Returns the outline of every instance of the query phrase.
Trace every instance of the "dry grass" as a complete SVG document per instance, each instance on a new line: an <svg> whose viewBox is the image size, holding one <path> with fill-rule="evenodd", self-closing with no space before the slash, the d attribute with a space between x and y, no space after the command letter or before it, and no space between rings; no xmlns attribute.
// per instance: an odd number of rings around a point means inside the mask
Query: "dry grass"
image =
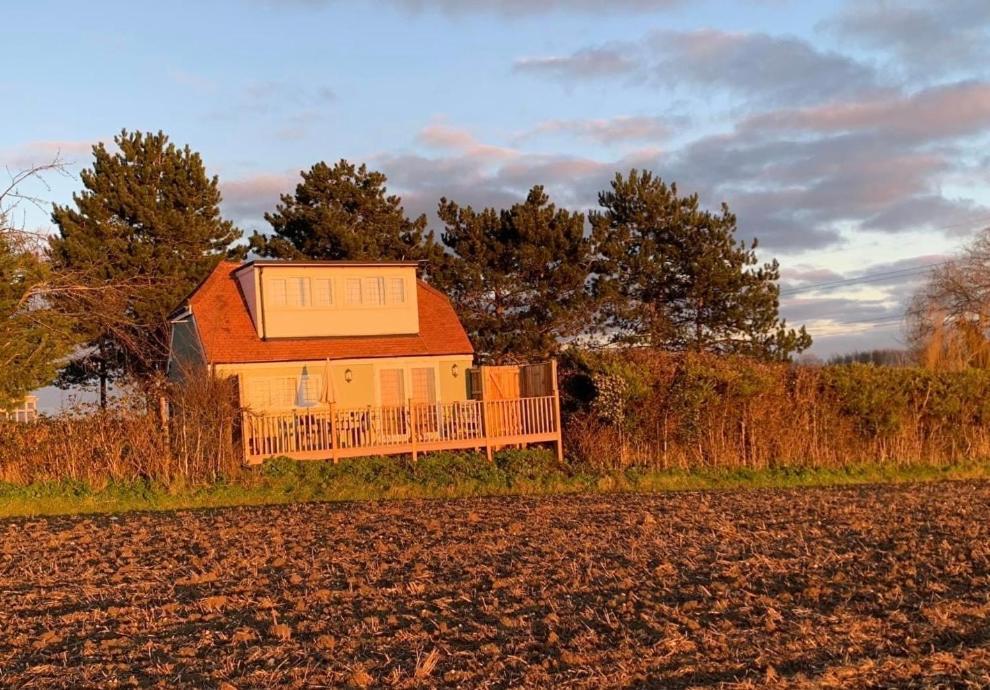
<svg viewBox="0 0 990 690"><path fill-rule="evenodd" d="M187 384L169 389L171 414L167 423L163 422L157 403L140 396L124 401L110 409L43 419L31 424L0 423L4 443L0 445L0 481L20 484L67 481L83 483L90 487L99 487L111 482L132 482L136 480L151 480L168 485L204 483L235 475L240 467L241 457L236 442L236 426L239 416L228 382L203 377L190 379Z"/></svg>
<svg viewBox="0 0 990 690"><path fill-rule="evenodd" d="M983 688L990 680L990 484L965 482L857 489L478 499L460 501L270 507L159 514L0 521L0 678L8 687L198 687L595 688Z"/></svg>
<svg viewBox="0 0 990 690"><path fill-rule="evenodd" d="M611 469L633 466L687 470L793 468L840 468L852 463L900 466L918 464L937 466L990 458L990 375L987 371L935 372L922 369L860 365L821 367L759 362L747 358L689 354L675 355L642 348L615 353L600 366L627 388L624 400L608 419L592 404L565 400L572 411L565 424L565 445L570 455L593 467ZM580 388L581 375L573 375L564 388Z"/></svg>

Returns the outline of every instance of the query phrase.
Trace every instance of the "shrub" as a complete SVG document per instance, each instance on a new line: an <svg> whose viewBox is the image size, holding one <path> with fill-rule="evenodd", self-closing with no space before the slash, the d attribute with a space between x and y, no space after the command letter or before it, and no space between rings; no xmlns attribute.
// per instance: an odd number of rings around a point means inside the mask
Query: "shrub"
<svg viewBox="0 0 990 690"><path fill-rule="evenodd" d="M856 462L879 462L945 464L990 455L990 371L936 372L918 368L856 364L819 367L760 362L742 357L720 357L694 353L672 354L642 348L567 357L568 402L564 429L567 451L576 460L599 469L617 469L634 465L691 470L785 467L837 467ZM610 380L616 371L639 378L622 386L596 386L597 381ZM604 409L622 409L622 418L600 412ZM624 391L625 400L615 399Z"/></svg>

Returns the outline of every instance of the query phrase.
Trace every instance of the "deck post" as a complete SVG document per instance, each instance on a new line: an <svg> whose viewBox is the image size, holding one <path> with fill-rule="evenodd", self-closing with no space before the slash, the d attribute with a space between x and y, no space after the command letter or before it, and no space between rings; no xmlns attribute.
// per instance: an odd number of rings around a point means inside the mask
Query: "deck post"
<svg viewBox="0 0 990 690"><path fill-rule="evenodd" d="M488 410L489 406L488 404L487 377L484 365L479 368L481 383L481 398L482 420L482 432L484 440L486 454L488 462L493 462L493 452L490 433L490 424Z"/></svg>
<svg viewBox="0 0 990 690"><path fill-rule="evenodd" d="M407 401L407 407L408 423L412 455L412 460L414 464L418 462L416 423L413 410L413 402L410 397Z"/></svg>
<svg viewBox="0 0 990 690"><path fill-rule="evenodd" d="M336 464L339 462L339 451L338 436L336 420L336 406L334 402L329 403L329 415L330 433L332 457L333 463Z"/></svg>
<svg viewBox="0 0 990 690"><path fill-rule="evenodd" d="M241 415L241 441L243 460L245 465L250 465L250 450L249 446L253 435L253 428L249 430L249 418L247 410L242 410Z"/></svg>
<svg viewBox="0 0 990 690"><path fill-rule="evenodd" d="M556 441L557 457L559 463L563 464L564 460L562 440L562 422L561 418L558 381L557 361L555 358L550 361L551 368L553 397L554 401Z"/></svg>

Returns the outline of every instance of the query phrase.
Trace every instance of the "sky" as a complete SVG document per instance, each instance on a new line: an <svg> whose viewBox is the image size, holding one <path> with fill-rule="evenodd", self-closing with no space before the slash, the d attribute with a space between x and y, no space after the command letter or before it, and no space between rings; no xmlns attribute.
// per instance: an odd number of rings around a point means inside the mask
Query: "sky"
<svg viewBox="0 0 990 690"><path fill-rule="evenodd" d="M47 177L48 187L28 190L57 203L69 202L96 141L109 142L121 129L164 130L176 143L196 149L222 184L224 213L247 232L268 229L262 217L313 163L345 158L383 171L411 214L426 213L439 231L433 212L441 196L477 206L503 206L522 200L532 184L544 184L556 204L586 211L616 172L647 168L714 209L724 202L737 214L740 239L758 238L761 257L781 261L782 312L791 324L806 324L816 341L811 352L822 357L852 350L903 345L902 307L929 267L943 261L990 221L990 8L988 0L610 0L247 0L153 3L36 1L5 6L0 36L5 66L0 73L0 162L11 172L61 155L70 174ZM19 220L32 228L52 230L47 210L27 207Z"/></svg>

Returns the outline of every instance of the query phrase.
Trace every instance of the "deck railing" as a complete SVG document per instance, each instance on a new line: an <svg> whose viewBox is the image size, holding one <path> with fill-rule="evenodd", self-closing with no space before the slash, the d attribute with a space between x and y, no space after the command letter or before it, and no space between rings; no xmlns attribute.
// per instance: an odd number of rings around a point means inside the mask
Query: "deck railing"
<svg viewBox="0 0 990 690"><path fill-rule="evenodd" d="M470 448L485 449L490 458L494 447L542 442L556 442L559 456L562 452L558 400L556 395L502 400L471 400L441 403L409 403L403 406L391 406L350 408L331 406L260 414L244 412L242 432L245 461L253 464L274 456L286 456L297 459L333 459L369 455L412 454L415 459L419 452Z"/></svg>

